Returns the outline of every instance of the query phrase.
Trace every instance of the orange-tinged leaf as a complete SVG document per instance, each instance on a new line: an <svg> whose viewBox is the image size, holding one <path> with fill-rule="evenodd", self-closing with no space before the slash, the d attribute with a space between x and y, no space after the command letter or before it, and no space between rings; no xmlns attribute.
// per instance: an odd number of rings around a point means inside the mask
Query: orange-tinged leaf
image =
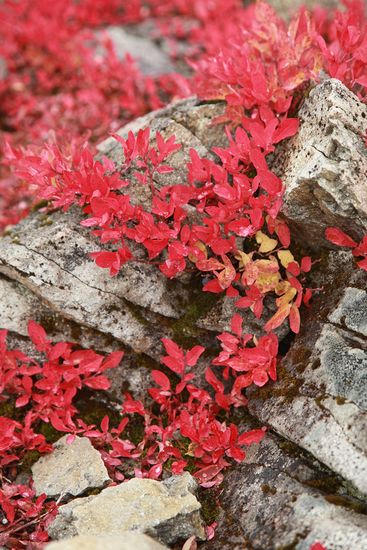
<svg viewBox="0 0 367 550"><path fill-rule="evenodd" d="M300 329L300 317L299 310L295 304L293 304L290 311L289 316L289 322L291 330L295 333L298 334L298 333Z"/></svg>
<svg viewBox="0 0 367 550"><path fill-rule="evenodd" d="M277 311L265 325L264 329L268 332L269 332L279 327L289 315L291 309L291 305L289 304L284 304L286 305L281 306Z"/></svg>
<svg viewBox="0 0 367 550"><path fill-rule="evenodd" d="M239 262L239 267L240 271L242 269L252 261L252 253L248 254L247 254L241 251L238 251L235 256L235 257Z"/></svg>
<svg viewBox="0 0 367 550"><path fill-rule="evenodd" d="M223 261L226 267L219 273L218 278L219 283L222 288L225 289L229 287L236 276L236 271L231 262L227 256L223 256Z"/></svg>
<svg viewBox="0 0 367 550"><path fill-rule="evenodd" d="M282 296L276 299L276 303L278 307L280 307L291 302L295 297L297 293L297 291L295 288L291 286Z"/></svg>
<svg viewBox="0 0 367 550"><path fill-rule="evenodd" d="M204 243L200 241L196 241L195 245L194 243L194 248L196 248L204 254L205 258L207 258L207 249ZM198 259L198 258L195 254L190 252L188 255L189 260L193 263L196 263Z"/></svg>

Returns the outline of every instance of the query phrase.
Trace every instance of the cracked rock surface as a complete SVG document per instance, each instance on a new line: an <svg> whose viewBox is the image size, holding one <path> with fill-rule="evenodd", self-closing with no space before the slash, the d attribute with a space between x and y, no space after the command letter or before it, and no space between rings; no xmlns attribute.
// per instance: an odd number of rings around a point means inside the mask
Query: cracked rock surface
<svg viewBox="0 0 367 550"><path fill-rule="evenodd" d="M226 474L220 499L221 508L218 512L219 524L215 539L204 544L203 550L241 550L246 547L255 550L293 548L297 550L308 550L315 541L322 541L333 550L341 550L348 548L362 550L367 540L367 518L365 514L367 506L348 496L340 478L327 469L322 467L310 454L300 452L298 447L273 434L268 436L260 445L251 447L248 451L246 461Z"/></svg>
<svg viewBox="0 0 367 550"><path fill-rule="evenodd" d="M337 79L329 79L314 88L305 100L299 112L300 124L299 132L283 146L276 159L275 168L284 181L286 189L283 212L293 228L293 234L310 247L316 250L328 244L323 235L328 226L337 226L358 238L367 231L367 150L364 140L367 128L367 107Z"/></svg>
<svg viewBox="0 0 367 550"><path fill-rule="evenodd" d="M330 252L323 261L328 267L320 267L319 275L314 275L324 290L314 301L312 309L305 313L302 330L291 346L279 369L279 381L262 389L252 390L249 405L250 412L269 425L276 431L311 453L319 460L350 483L353 489L366 496L367 492L367 440L366 436L367 416L367 342L365 333L367 313L367 274L361 270L355 270L347 252Z"/></svg>
<svg viewBox="0 0 367 550"><path fill-rule="evenodd" d="M51 538L57 539L79 535L89 535L120 534L126 531L134 531L150 535L165 544L173 544L178 541L185 540L194 534L200 540L205 540L205 534L200 514L201 505L193 494L196 488L196 481L187 473L181 476L173 477L164 482L135 478L117 486L105 488L99 495L76 499L67 504L60 507L58 515L50 526L49 531Z"/></svg>

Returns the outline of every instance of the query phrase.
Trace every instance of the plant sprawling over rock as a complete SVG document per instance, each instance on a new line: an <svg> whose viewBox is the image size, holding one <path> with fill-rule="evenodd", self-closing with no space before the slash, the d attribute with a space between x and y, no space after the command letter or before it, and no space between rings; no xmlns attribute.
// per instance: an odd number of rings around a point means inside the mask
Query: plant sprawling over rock
<svg viewBox="0 0 367 550"><path fill-rule="evenodd" d="M29 336L35 348L35 359L6 346L6 330L0 330L0 434L2 486L0 500L3 517L0 544L13 549L47 541L47 526L57 512L57 505L36 494L32 486L18 484L17 475L28 461L53 450L48 433L67 433L71 442L77 434L89 438L101 454L113 483L135 476L153 479L189 470L205 489L219 484L232 461L243 462L247 445L261 442L266 429L240 430L231 417L234 409L247 406L243 389L277 380L278 328L287 323L293 333L299 333L302 307L308 307L313 291L306 286L313 259L296 251L281 211L285 186L270 166L277 146L297 133L299 122L297 115L300 102L310 88L327 77L338 78L364 102L367 96L367 24L362 1L346 1L346 11L302 10L287 24L264 2L244 7L239 0L192 1L186 0L118 2L27 0L19 3L6 0L0 4L1 31L0 60L5 66L0 81L0 122L4 130L0 188L0 228L5 231L36 206L68 209L74 205L84 214L81 223L99 239L100 249L90 254L98 267L108 269L111 276L118 276L122 266L131 260L153 263L169 280L194 271L202 273L203 291L233 297L238 311L232 316L230 329L217 335L220 349L205 370L206 388L196 380L195 365L206 360L205 349L201 344L185 350L170 338L162 339L166 354L161 358L161 370L154 369L147 403L125 394L118 423L106 416L99 425L85 423L75 402L82 388L105 390L109 388L108 370L118 366L124 353L115 351L106 357L91 350L78 349L69 342L50 343L44 329L30 319ZM143 129L124 138L115 132L119 126L170 101L192 94L209 101L224 101L225 109L215 122L225 124L226 145L213 148L211 157L203 158L192 148L185 181L180 179L170 165L170 157L182 148L174 136ZM107 34L100 32L108 25L142 24L152 20L178 66L186 62L185 74L144 75L130 56L119 59ZM337 228L328 228L326 236L331 243L353 249L360 268L367 270L367 236L359 243ZM96 153L95 143L110 132L119 143L123 160L121 166ZM272 310L259 337L243 329L243 310L250 309L258 319L264 314L264 304ZM133 181L144 190L144 204L129 190Z"/></svg>

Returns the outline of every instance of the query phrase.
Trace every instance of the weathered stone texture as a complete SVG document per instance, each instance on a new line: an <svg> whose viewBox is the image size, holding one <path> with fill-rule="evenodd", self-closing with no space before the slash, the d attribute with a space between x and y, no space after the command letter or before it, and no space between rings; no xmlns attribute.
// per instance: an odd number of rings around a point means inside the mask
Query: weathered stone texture
<svg viewBox="0 0 367 550"><path fill-rule="evenodd" d="M286 188L284 214L293 227L296 236L314 250L329 245L324 238L324 230L330 226L337 226L358 238L367 231L367 150L364 139L367 128L367 107L338 80L330 79L315 87L304 101L299 114L301 123L299 133L279 149L274 167L282 177Z"/></svg>
<svg viewBox="0 0 367 550"><path fill-rule="evenodd" d="M367 342L363 331L366 323L367 276L360 269L357 281L350 258L343 253L329 253L334 259L326 260L329 267L328 275L324 275L324 291L315 299L312 309L304 314L303 328L280 365L278 381L263 389L250 391L251 398L249 404L251 413L271 425L273 429L313 454L320 461L347 480L358 491L367 495L367 439L366 435L367 417ZM339 288L335 281L343 281ZM334 264L334 271L329 268ZM350 285L351 280L355 286Z"/></svg>
<svg viewBox="0 0 367 550"><path fill-rule="evenodd" d="M150 535L166 544L172 544L179 540L184 540L195 534L201 540L206 539L200 515L200 504L194 495L196 485L192 477L188 473L180 476L169 479L165 482L136 478L116 486L105 489L98 495L74 500L59 508L59 513L49 528L49 532L52 538L57 539L78 535L92 535L117 534L132 530Z"/></svg>
<svg viewBox="0 0 367 550"><path fill-rule="evenodd" d="M46 545L46 550L169 550L164 546L143 534L131 532L123 532L119 535L98 537L92 536L80 536L56 542L52 542Z"/></svg>
<svg viewBox="0 0 367 550"><path fill-rule="evenodd" d="M82 495L86 490L104 487L110 480L107 471L100 454L92 445L89 439L78 437L70 444L67 443L67 434L54 444L54 451L50 454L41 457L32 467L32 475L36 492L38 495L45 493L48 497L71 496L76 497Z"/></svg>
<svg viewBox="0 0 367 550"><path fill-rule="evenodd" d="M310 455L303 455L297 446L273 435L269 435L260 445L251 447L248 451L246 461L235 468L225 476L220 499L222 509L219 515L219 525L215 538L205 543L202 550L242 550L247 547L256 550L272 550L288 548L299 550L308 550L315 541L322 541L330 550L342 550L349 548L363 550L367 541L367 521L364 504L345 496L345 490L338 477L320 466Z"/></svg>

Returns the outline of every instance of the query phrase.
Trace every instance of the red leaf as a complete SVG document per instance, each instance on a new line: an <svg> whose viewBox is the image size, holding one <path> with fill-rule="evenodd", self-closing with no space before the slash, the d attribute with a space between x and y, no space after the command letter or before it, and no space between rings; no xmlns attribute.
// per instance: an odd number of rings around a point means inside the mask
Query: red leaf
<svg viewBox="0 0 367 550"><path fill-rule="evenodd" d="M157 370L153 370L151 374L153 379L155 383L159 386L165 391L169 390L171 386L168 377L162 372Z"/></svg>
<svg viewBox="0 0 367 550"><path fill-rule="evenodd" d="M348 247L353 248L357 246L357 244L354 240L341 230L335 227L330 227L326 229L325 234L326 239L336 245L344 247Z"/></svg>
<svg viewBox="0 0 367 550"><path fill-rule="evenodd" d="M199 358L205 350L206 349L202 346L194 346L193 348L186 353L186 361L187 365L191 367L195 366Z"/></svg>
<svg viewBox="0 0 367 550"><path fill-rule="evenodd" d="M312 262L310 257L308 256L304 257L303 257L301 261L301 270L306 273L310 271L312 266Z"/></svg>
<svg viewBox="0 0 367 550"><path fill-rule="evenodd" d="M120 351L115 351L108 355L108 356L103 363L103 368L104 370L114 368L116 368L119 364L124 355L124 352Z"/></svg>
<svg viewBox="0 0 367 550"><path fill-rule="evenodd" d="M173 340L166 338L162 338L162 342L165 348L167 353L172 357L180 360L183 359L184 355L182 348L177 345Z"/></svg>
<svg viewBox="0 0 367 550"><path fill-rule="evenodd" d="M279 142L296 134L298 130L299 126L299 120L295 118L284 118L281 122L275 131L273 135L273 143L275 144Z"/></svg>
<svg viewBox="0 0 367 550"><path fill-rule="evenodd" d="M298 334L300 329L300 316L298 307L294 304L291 307L289 315L289 321L291 330L295 333Z"/></svg>
<svg viewBox="0 0 367 550"><path fill-rule="evenodd" d="M42 326L36 323L35 321L31 320L28 324L28 333L30 338L38 351L45 351L48 344L47 335L45 331Z"/></svg>
<svg viewBox="0 0 367 550"><path fill-rule="evenodd" d="M217 379L217 378L209 367L208 367L205 372L205 378L208 383L214 388L216 392L223 393L224 391L224 384Z"/></svg>
<svg viewBox="0 0 367 550"><path fill-rule="evenodd" d="M85 382L86 385L91 388L101 390L106 390L110 388L110 382L107 377L106 377L103 375L88 379Z"/></svg>
<svg viewBox="0 0 367 550"><path fill-rule="evenodd" d="M241 315L237 313L235 314L234 314L231 320L231 332L235 334L236 336L241 337L242 333L242 327L243 319ZM238 302L236 303L237 307L241 307L242 306L238 306ZM245 298L244 298L243 298L238 301L245 300Z"/></svg>
<svg viewBox="0 0 367 550"><path fill-rule="evenodd" d="M238 439L238 445L247 445L256 444L260 442L264 437L265 436L266 428L261 428L263 429L252 430L248 432L241 434Z"/></svg>
<svg viewBox="0 0 367 550"><path fill-rule="evenodd" d="M367 258L366 258L362 260L358 262L357 261L357 265L362 269L366 271L367 271Z"/></svg>

